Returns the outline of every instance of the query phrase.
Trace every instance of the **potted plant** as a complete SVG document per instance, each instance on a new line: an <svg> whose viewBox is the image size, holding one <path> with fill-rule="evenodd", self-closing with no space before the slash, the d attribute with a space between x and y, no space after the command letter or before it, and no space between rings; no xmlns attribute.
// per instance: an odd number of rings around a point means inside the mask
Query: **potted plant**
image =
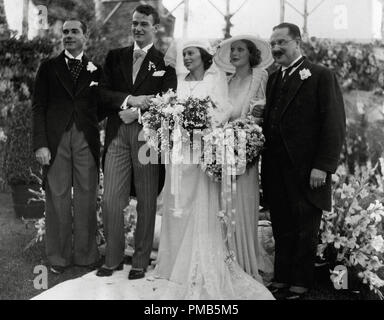
<svg viewBox="0 0 384 320"><path fill-rule="evenodd" d="M32 148L32 112L30 102L27 100L22 101L16 100L15 104L7 110L6 119L6 130L7 140L4 148L3 169L4 179L11 188L15 212L17 217L30 218L39 218L43 216L44 208L44 201L31 201L34 197L34 193L29 190L40 191L40 166L36 160Z"/></svg>

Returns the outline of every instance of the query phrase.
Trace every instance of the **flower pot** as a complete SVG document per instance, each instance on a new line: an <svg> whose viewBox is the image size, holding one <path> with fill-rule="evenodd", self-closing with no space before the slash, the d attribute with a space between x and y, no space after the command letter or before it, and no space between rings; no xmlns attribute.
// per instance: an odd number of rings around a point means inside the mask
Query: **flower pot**
<svg viewBox="0 0 384 320"><path fill-rule="evenodd" d="M29 201L30 199L35 198L34 194L28 190L31 189L37 191L41 188L38 184L33 185L11 185L12 193L12 197L14 206L14 210L17 218L32 219L38 218L42 218L45 210L45 205L44 201Z"/></svg>

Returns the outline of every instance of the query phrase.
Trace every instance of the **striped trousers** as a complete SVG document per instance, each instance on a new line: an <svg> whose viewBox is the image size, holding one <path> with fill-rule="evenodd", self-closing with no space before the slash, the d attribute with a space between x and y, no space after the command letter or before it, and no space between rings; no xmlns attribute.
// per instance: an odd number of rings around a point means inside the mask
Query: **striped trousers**
<svg viewBox="0 0 384 320"><path fill-rule="evenodd" d="M84 134L77 129L74 123L70 130L63 133L54 161L47 174L46 195L46 255L50 264L65 267L74 263L78 265L89 265L97 262L99 255L96 242L97 221L96 212L96 207L98 184L98 171L95 160L85 139Z"/></svg>
<svg viewBox="0 0 384 320"><path fill-rule="evenodd" d="M124 228L124 220L123 209L128 205L129 201L131 185L131 179L133 179L137 197L137 221L134 240L135 242L135 250L132 261L132 268L141 268L146 269L148 265L153 242L159 179L159 165L151 163L147 164L143 164L139 159L139 149L146 143L138 139L142 126L136 121L130 124L121 124L116 136L109 146L106 155L104 169L103 221L106 240L106 253L105 266L112 268L118 265L124 258L125 241Z"/></svg>

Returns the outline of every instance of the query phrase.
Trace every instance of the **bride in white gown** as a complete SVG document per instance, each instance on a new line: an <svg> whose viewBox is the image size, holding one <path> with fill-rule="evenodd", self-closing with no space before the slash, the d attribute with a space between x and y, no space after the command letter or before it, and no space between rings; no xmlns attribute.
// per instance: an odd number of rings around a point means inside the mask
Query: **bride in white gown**
<svg viewBox="0 0 384 320"><path fill-rule="evenodd" d="M171 299L273 299L271 293L260 283L244 272L237 263L228 258L228 253L224 244L222 226L218 216L220 209L220 184L211 180L201 169L197 164L183 164L176 169L171 163L167 167L163 199L164 203L158 258L158 263L155 270L156 276L170 280L168 287L162 298ZM209 53L211 49L208 42L199 40L185 42L182 47L184 64L190 73L179 75L177 95L182 98L186 98L190 96L202 98L209 96L219 107L213 116L216 123L222 123L229 119L231 108L229 104L225 74L212 64L212 57ZM172 187L172 174L178 174L181 182L181 189L175 192ZM177 209L175 205L175 197L179 197ZM165 55L172 60L172 54ZM180 213L175 215L175 209Z"/></svg>

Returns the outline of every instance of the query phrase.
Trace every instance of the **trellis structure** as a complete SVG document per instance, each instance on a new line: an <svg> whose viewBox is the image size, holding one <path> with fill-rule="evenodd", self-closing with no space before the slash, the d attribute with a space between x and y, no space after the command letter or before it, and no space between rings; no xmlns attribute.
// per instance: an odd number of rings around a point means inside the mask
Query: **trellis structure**
<svg viewBox="0 0 384 320"><path fill-rule="evenodd" d="M311 14L315 12L326 0L320 0L315 7L310 10L308 8L308 4L309 0L304 0L304 8L302 12L298 9L287 0L280 0L280 21L284 23L285 15L285 9L286 5L287 5L297 12L297 13L303 17L303 37L306 38L308 37L308 20Z"/></svg>

